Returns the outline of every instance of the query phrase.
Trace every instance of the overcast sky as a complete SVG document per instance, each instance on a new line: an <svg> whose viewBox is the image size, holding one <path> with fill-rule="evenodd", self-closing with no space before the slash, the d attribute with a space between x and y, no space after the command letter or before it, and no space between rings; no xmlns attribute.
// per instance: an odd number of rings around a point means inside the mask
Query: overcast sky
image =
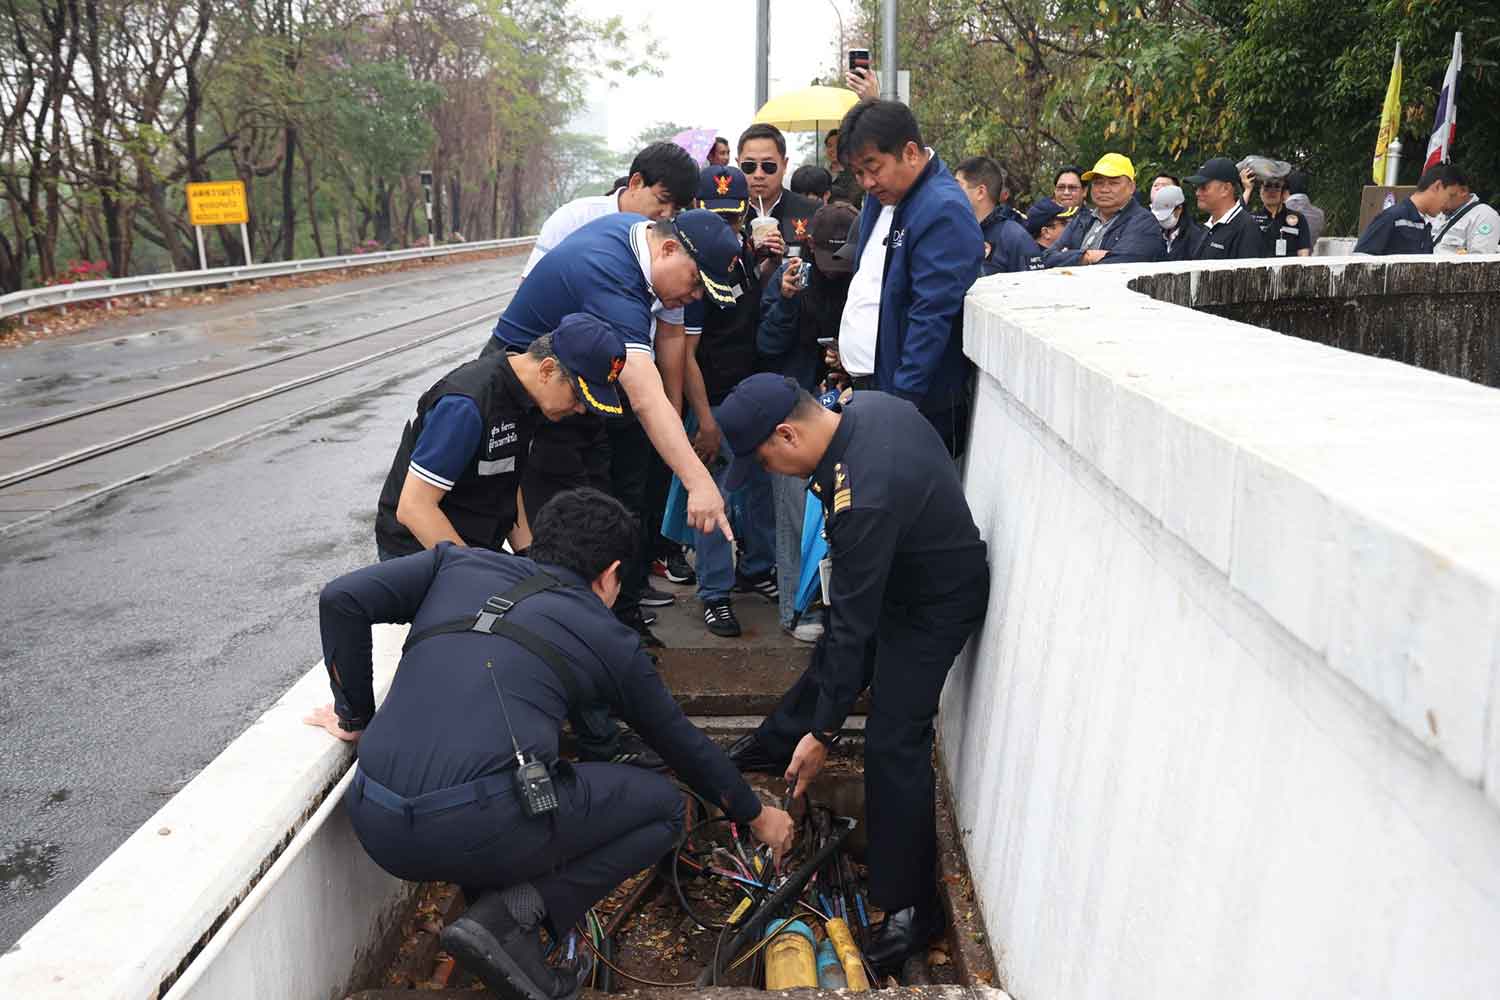
<svg viewBox="0 0 1500 1000"><path fill-rule="evenodd" d="M609 146L625 153L631 139L655 121L670 120L688 126L712 128L732 141L755 115L754 0L658 0L627 13L627 25L649 25L664 54L658 76L639 76L610 89L601 83L591 90L593 113L585 120L598 127L600 112L606 117ZM840 61L838 16L847 24L853 20L847 0L771 0L770 96L807 86L814 78L835 69ZM604 18L620 11L618 0L575 0L578 8L591 17Z"/></svg>

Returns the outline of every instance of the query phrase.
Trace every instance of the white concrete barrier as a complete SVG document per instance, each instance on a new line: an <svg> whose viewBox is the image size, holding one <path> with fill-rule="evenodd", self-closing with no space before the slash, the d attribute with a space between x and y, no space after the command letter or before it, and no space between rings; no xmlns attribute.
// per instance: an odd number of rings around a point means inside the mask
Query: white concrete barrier
<svg viewBox="0 0 1500 1000"><path fill-rule="evenodd" d="M316 1000L342 996L409 899L410 887L378 870L359 847L337 802L353 757L349 746L301 722L310 709L330 700L327 677L321 662L0 958L0 997L34 1000L130 1000L167 995L173 998ZM394 673L406 627L378 626L375 631L376 693L382 698Z"/></svg>
<svg viewBox="0 0 1500 1000"><path fill-rule="evenodd" d="M1500 391L1293 338L1150 299L1126 289L1130 278L1179 266L1068 269L978 282L967 301L965 347L981 369L966 489L990 548L994 582L988 618L945 691L940 738L982 910L1001 969L1001 986L1027 998L1500 997L1500 426Z"/></svg>

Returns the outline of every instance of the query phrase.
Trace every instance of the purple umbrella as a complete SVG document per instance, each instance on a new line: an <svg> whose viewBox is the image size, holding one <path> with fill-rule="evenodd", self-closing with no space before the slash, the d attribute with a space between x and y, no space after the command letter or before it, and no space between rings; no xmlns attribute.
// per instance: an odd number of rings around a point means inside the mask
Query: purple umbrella
<svg viewBox="0 0 1500 1000"><path fill-rule="evenodd" d="M705 163L715 141L716 133L715 129L699 128L685 130L672 137L670 141L680 146L698 163Z"/></svg>

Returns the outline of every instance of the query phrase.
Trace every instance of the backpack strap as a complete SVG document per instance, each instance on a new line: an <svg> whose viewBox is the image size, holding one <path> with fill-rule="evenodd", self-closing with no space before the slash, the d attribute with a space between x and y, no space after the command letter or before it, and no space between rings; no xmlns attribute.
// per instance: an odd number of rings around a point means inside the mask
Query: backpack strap
<svg viewBox="0 0 1500 1000"><path fill-rule="evenodd" d="M585 704L584 692L574 665L558 647L532 630L505 620L505 616L520 602L536 594L563 587L560 581L541 571L521 581L505 593L487 598L484 607L475 616L443 622L409 635L403 647L403 655L418 643L439 635L477 632L506 638L522 646L549 666L566 691L570 707Z"/></svg>
<svg viewBox="0 0 1500 1000"><path fill-rule="evenodd" d="M1433 244L1435 248L1456 223L1473 208L1482 203L1478 200L1472 200L1449 218L1440 232L1434 237Z"/></svg>

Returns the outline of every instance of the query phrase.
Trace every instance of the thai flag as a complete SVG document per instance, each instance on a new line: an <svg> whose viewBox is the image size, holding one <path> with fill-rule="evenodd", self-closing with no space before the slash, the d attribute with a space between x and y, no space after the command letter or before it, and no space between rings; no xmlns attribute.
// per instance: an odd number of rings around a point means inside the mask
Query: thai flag
<svg viewBox="0 0 1500 1000"><path fill-rule="evenodd" d="M1440 164L1451 160L1451 148L1456 132L1456 105L1458 78L1462 63L1461 32L1455 34L1452 57L1446 72L1439 100L1434 128L1428 145L1424 171Z"/></svg>

